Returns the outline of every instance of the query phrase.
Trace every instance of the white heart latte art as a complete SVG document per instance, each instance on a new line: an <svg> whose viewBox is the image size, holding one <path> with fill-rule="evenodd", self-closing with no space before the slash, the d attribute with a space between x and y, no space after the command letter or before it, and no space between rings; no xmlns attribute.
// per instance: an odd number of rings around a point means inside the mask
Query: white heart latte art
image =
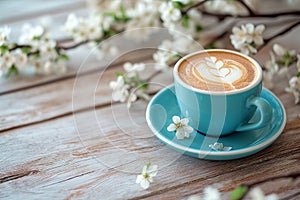
<svg viewBox="0 0 300 200"><path fill-rule="evenodd" d="M229 62L224 65L224 61L227 62L225 61L227 60L221 61L222 60L217 61L216 57L212 57L208 58L205 58L205 61L201 62L198 66L194 67L193 68L193 72L194 76L201 80L206 80L209 82L226 83L228 84L234 89L233 83L241 78L243 74L243 71L242 66L238 66L231 63L233 62Z"/></svg>

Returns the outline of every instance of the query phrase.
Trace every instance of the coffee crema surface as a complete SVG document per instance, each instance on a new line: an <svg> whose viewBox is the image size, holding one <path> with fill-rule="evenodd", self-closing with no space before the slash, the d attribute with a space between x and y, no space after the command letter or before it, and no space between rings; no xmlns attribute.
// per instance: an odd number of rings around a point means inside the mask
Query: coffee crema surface
<svg viewBox="0 0 300 200"><path fill-rule="evenodd" d="M181 79L186 83L191 86L202 90L213 91L228 91L241 89L246 87L252 84L257 78L257 70L255 65L251 61L244 57L240 55L228 52L219 51L215 51L211 52L205 52L193 55L187 58L181 62L178 68L178 73Z"/></svg>

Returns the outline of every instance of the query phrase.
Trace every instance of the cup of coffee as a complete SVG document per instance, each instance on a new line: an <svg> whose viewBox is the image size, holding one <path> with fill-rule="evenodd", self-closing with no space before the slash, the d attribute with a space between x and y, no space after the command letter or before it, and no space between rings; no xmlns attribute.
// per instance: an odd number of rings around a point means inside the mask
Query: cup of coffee
<svg viewBox="0 0 300 200"><path fill-rule="evenodd" d="M262 86L262 70L259 64L255 60L250 57L234 51L221 49L215 49L211 50L204 50L190 54L182 58L176 63L173 71L176 96L181 112L182 116L188 118L192 127L199 132L206 135L218 137L227 135L235 132L256 130L265 126L269 123L272 117L272 108L266 100L260 97ZM259 119L249 121L253 116L257 109L259 113Z"/></svg>

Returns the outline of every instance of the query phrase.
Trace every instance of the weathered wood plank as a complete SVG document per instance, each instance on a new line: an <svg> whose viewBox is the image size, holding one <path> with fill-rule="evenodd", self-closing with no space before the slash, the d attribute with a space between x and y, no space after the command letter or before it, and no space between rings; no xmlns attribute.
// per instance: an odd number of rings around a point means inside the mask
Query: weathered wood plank
<svg viewBox="0 0 300 200"><path fill-rule="evenodd" d="M34 0L20 1L14 1L4 0L0 2L0 24L10 24L14 22L25 21L29 21L35 18L39 18L42 16L47 16L54 15L58 13L67 12L72 12L81 8L85 6L86 4L85 0L62 1L56 1L42 2Z"/></svg>
<svg viewBox="0 0 300 200"><path fill-rule="evenodd" d="M0 96L0 108L2 111L0 115L0 131L38 122L49 119L65 115L69 115L83 109L92 109L104 105L110 104L111 100L111 90L109 87L109 82L116 79L115 72L118 71L123 71L122 65L116 64L110 69L101 72L81 76L75 79L68 79L55 82L26 90L23 90L9 94ZM165 86L172 83L172 77L170 71L168 76L163 76L163 74L153 79L151 84L153 89L157 88L157 84ZM145 77L150 76L154 71L153 66L150 62L145 73ZM141 51L137 54L134 52L126 57L132 57L136 55L141 55ZM144 54L149 54L151 50L143 50ZM119 62L124 61L121 57ZM169 73L167 71L164 75Z"/></svg>
<svg viewBox="0 0 300 200"><path fill-rule="evenodd" d="M145 102L138 102L128 113L125 104L117 104L113 106L75 114L74 116L68 116L31 126L9 131L0 135L1 180L14 175L35 171L29 175L3 182L0 186L0 197L17 198L21 197L30 198L81 198L98 199L99 197L107 199L142 198L169 199L180 198L202 192L204 186L219 183L222 191L227 192L237 185L254 181L266 177L294 172L300 170L298 163L300 158L299 143L300 138L299 129L285 132L275 143L268 148L252 156L232 161L206 161L184 156L168 148L157 140L147 127L144 117ZM135 182L136 174L140 173L142 165L149 161L160 166L159 173L150 189L145 191L140 188ZM287 190L278 190L281 196L285 196L294 193L294 188ZM267 191L273 190L271 186L266 186Z"/></svg>

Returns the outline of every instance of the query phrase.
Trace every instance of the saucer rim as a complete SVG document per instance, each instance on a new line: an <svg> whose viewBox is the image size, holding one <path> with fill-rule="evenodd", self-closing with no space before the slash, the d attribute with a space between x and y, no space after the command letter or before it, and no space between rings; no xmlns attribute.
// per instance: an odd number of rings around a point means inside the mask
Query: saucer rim
<svg viewBox="0 0 300 200"><path fill-rule="evenodd" d="M231 156L249 153L250 152L255 152L273 143L282 133L285 127L287 118L286 115L286 111L282 103L278 97L272 92L268 89L264 87L261 89L266 91L275 98L278 103L279 101L279 104L283 112L283 120L279 129L272 137L265 141L259 144L249 147L245 147L241 149L235 149L228 151L210 151L193 149L187 146L177 144L167 139L160 133L155 129L151 122L150 117L150 107L153 103L154 100L158 98L161 94L173 87L174 87L174 83L160 90L156 95L155 94L148 104L146 110L146 120L149 127L156 137L158 137L161 141L170 145L180 151L192 153L200 155L222 156ZM203 136L201 137L205 137L207 136Z"/></svg>

